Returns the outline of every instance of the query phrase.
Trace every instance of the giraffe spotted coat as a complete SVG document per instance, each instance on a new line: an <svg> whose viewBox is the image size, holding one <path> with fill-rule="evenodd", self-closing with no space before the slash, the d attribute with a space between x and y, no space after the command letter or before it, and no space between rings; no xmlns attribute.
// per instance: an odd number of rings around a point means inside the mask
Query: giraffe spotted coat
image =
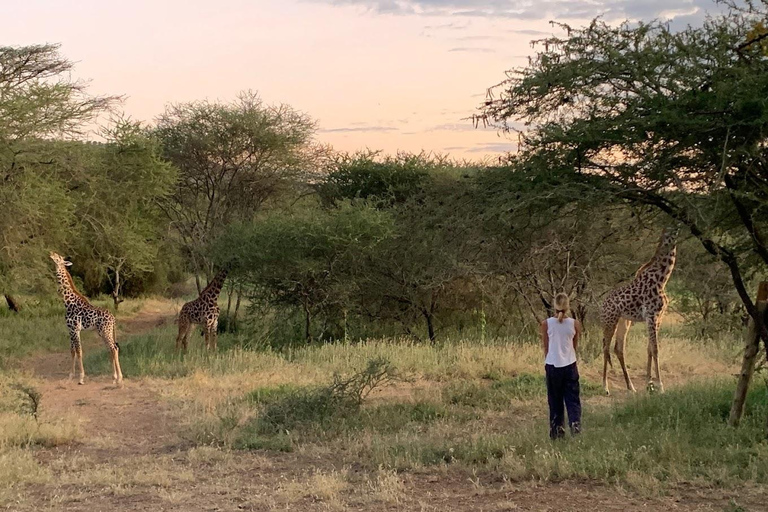
<svg viewBox="0 0 768 512"><path fill-rule="evenodd" d="M224 269L217 273L215 277L200 294L198 298L183 305L180 311L178 321L179 328L176 343L176 349L187 350L189 335L194 325L202 325L204 331L206 348L215 350L217 345L217 333L220 310L218 303L218 299L228 272Z"/></svg>
<svg viewBox="0 0 768 512"><path fill-rule="evenodd" d="M82 359L82 347L80 339L80 331L90 329L95 329L110 352L113 366L113 383L120 385L123 379L119 362L119 347L115 338L115 319L113 314L105 309L94 306L81 294L77 290L66 267L72 264L53 251L49 254L56 266L56 274L59 292L63 299L65 307L65 318L70 337L70 347L72 359L72 369L69 379L73 378L78 361L80 373L78 383L84 384L84 371Z"/></svg>
<svg viewBox="0 0 768 512"><path fill-rule="evenodd" d="M604 391L608 394L607 367L611 362L610 347L612 339L616 337L614 352L619 360L628 390L635 390L626 368L624 357L624 350L627 332L633 322L645 322L648 330L648 354L646 371L648 386L653 387L651 371L653 365L656 374L659 390L663 391L658 362L658 329L669 302L665 292L665 288L674 268L676 257L676 248L677 230L668 229L663 232L655 253L651 260L642 266L629 284L616 288L607 295L601 306L600 317L604 329L603 346L604 359L603 378Z"/></svg>

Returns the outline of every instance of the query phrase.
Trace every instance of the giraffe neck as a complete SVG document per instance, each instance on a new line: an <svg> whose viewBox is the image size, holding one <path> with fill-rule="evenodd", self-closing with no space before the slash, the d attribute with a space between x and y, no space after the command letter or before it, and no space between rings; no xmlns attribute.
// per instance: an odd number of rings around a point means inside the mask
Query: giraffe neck
<svg viewBox="0 0 768 512"><path fill-rule="evenodd" d="M652 279L658 283L661 287L665 286L670 278L676 262L676 244L664 250L660 247L657 252L651 260L640 268L636 275L635 280L645 280Z"/></svg>
<svg viewBox="0 0 768 512"><path fill-rule="evenodd" d="M223 285L228 273L228 269L223 269L215 275L213 279L200 294L200 298L212 299L216 300L221 292Z"/></svg>
<svg viewBox="0 0 768 512"><path fill-rule="evenodd" d="M62 265L57 265L56 273L58 284L58 290L64 301L65 306L69 306L75 304L80 304L87 301L77 290L67 269Z"/></svg>

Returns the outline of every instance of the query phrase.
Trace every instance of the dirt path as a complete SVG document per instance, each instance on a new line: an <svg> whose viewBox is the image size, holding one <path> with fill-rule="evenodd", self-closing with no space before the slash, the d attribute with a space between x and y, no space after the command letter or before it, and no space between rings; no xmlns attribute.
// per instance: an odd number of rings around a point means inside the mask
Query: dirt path
<svg viewBox="0 0 768 512"><path fill-rule="evenodd" d="M22 368L41 380L42 410L54 416L73 414L80 420L85 436L78 448L81 452L110 458L140 455L161 451L176 441L167 409L149 383L141 380L125 379L123 389L117 389L113 384L110 376L86 376L86 383L81 386L68 378L71 367L71 358L69 352L61 352L36 355L22 362ZM131 336L144 333L174 320L176 307L173 303L147 300L137 314L124 318L118 318L118 340L129 343ZM84 352L104 350L102 343L91 331L83 335ZM117 454L103 448L110 438L121 439Z"/></svg>
<svg viewBox="0 0 768 512"><path fill-rule="evenodd" d="M670 496L639 497L613 487L587 482L545 483L508 483L444 468L434 468L394 476L396 493L372 484L367 473L336 465L333 454L234 452L188 446L178 434L179 419L157 392L162 382L149 379L127 379L123 389L116 389L108 376L87 376L83 387L68 381L69 353L39 355L24 362L24 366L42 381L43 409L53 415L75 415L82 423L83 439L71 446L36 450L36 457L51 472L51 480L26 487L18 501L8 508L15 511L64 510L73 512L126 511L266 511L270 510L461 511L641 511L656 510L687 511L760 510L768 496L763 489L741 490L738 500L741 510L730 505L731 495L711 488L680 488ZM135 316L119 320L121 341L129 343L131 337L173 321L175 305L150 300ZM91 337L85 350L104 350Z"/></svg>

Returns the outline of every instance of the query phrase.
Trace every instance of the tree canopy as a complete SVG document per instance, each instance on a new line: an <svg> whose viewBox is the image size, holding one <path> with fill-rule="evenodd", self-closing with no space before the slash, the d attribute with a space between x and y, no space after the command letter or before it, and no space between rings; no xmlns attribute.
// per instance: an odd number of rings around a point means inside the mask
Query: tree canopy
<svg viewBox="0 0 768 512"><path fill-rule="evenodd" d="M51 246L66 246L67 227L72 221L76 206L68 193L67 185L59 179L62 158L62 146L52 141L74 138L82 134L86 124L113 105L118 98L114 96L102 97L88 95L84 83L73 80L69 73L74 65L60 54L58 45L35 45L22 47L0 47L0 208L0 288L6 289L20 283L30 284L35 279L29 268L44 268L46 250Z"/></svg>
<svg viewBox="0 0 768 512"><path fill-rule="evenodd" d="M626 202L658 210L686 226L707 251L719 258L728 268L740 298L754 317L756 311L744 280L755 271L765 271L768 255L765 240L768 181L765 141L768 125L768 59L755 28L765 23L768 13L763 4L751 3L742 9L732 4L727 14L708 18L703 26L676 31L663 22L610 24L599 19L580 29L560 24L565 35L538 41L538 51L528 66L508 72L506 80L490 91L490 97L481 108L481 120L509 130L513 121L523 121L527 128L521 135L521 150L515 158L515 166L562 190L559 197L592 195L605 201Z"/></svg>
<svg viewBox="0 0 768 512"><path fill-rule="evenodd" d="M195 102L170 106L158 120L156 134L162 144L164 157L179 169L179 178L164 208L196 270L210 274L212 269L205 256L205 247L232 222L248 220L270 200L275 200L292 183L307 172L310 144L314 131L314 123L309 117L287 105L268 106L254 93L242 93L234 104Z"/></svg>

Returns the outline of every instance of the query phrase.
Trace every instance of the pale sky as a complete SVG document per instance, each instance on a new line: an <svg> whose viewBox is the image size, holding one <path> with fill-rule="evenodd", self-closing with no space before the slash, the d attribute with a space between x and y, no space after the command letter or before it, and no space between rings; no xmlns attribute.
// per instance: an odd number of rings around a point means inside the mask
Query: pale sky
<svg viewBox="0 0 768 512"><path fill-rule="evenodd" d="M425 150L470 159L493 157L514 148L515 136L501 136L493 129L475 129L467 119L484 98L486 89L504 79L504 70L525 64L531 51L530 40L552 34L551 19L578 25L601 13L608 19L674 19L674 23L698 23L715 4L709 0L263 0L135 0L124 2L101 0L0 0L0 19L4 20L0 46L60 42L63 55L76 62L76 77L89 80L92 94L125 94L124 111L133 118L151 123L168 104L202 99L232 101L240 90L256 90L266 103L286 103L312 116L318 123L317 139L339 150L378 149L388 152Z"/></svg>

